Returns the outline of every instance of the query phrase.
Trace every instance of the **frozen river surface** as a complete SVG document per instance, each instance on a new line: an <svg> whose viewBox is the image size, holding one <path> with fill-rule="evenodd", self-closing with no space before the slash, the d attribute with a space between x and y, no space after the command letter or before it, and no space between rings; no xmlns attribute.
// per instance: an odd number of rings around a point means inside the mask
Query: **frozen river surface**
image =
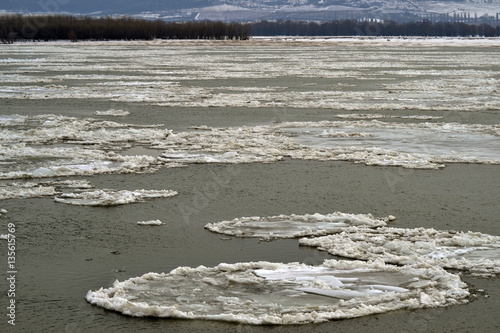
<svg viewBox="0 0 500 333"><path fill-rule="evenodd" d="M427 192L434 184L428 179L472 164L497 175L500 162L500 94L500 71L498 40L478 39L272 39L254 39L250 41L179 41L16 44L0 48L0 195L3 221L16 223L20 265L27 265L19 272L19 325L33 329L29 313L39 313L40 328L71 331L92 329L121 330L132 323L154 327L158 323L125 317L109 317L100 307L128 315L225 321L243 324L307 324L401 310L438 308L467 303L477 294L451 268L469 276L496 276L500 262L498 237L484 232L498 229L497 178L468 173L466 177L479 180L466 188L455 182ZM468 212L458 205L452 222L447 214L433 221L413 220L415 216L435 215L454 203L450 195L469 195L472 206L474 192L480 202ZM404 208L404 191L424 196L428 206L414 204L413 217ZM471 233L467 217L475 214L491 218ZM174 322L178 331L206 328L196 320L189 324ZM295 177L287 177L303 163L311 166ZM0 230L2 247L14 236ZM346 176L335 173L335 165L345 167ZM40 312L39 304L50 302L50 310ZM209 327L215 331L229 328L221 323ZM427 186L404 186L419 179ZM435 197L449 186L456 192ZM62 313L64 320L51 322L56 313ZM43 263L38 262L38 253L46 253ZM378 176L366 178L361 169ZM37 284L47 285L50 297Z"/></svg>

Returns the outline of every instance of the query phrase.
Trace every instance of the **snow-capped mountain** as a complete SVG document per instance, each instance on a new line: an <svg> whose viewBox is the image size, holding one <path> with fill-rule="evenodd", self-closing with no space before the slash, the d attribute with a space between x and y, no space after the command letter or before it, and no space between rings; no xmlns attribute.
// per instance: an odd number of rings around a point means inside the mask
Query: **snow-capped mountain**
<svg viewBox="0 0 500 333"><path fill-rule="evenodd" d="M185 0L181 1L173 0L88 0L84 1L64 0L3 0L0 4L0 11L30 13L67 13L99 16L106 15L130 15L155 19L174 20L212 20L235 21L276 20L282 19L323 21L348 18L389 19L400 21L405 21L426 18L433 20L450 20L471 22L489 20L497 21L500 14L500 0L345 0Z"/></svg>

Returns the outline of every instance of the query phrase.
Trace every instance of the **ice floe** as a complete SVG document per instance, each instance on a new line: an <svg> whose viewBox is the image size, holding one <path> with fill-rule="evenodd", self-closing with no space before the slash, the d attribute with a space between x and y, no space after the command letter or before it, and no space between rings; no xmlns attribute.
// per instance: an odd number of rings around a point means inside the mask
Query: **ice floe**
<svg viewBox="0 0 500 333"><path fill-rule="evenodd" d="M62 190L67 189L88 189L93 187L87 180L58 180L56 181L34 182L29 182L19 183L21 182L3 183L0 184L0 200L19 198L29 198L49 196L53 196L61 193Z"/></svg>
<svg viewBox="0 0 500 333"><path fill-rule="evenodd" d="M232 220L213 223L209 223L204 227L211 231L223 234L240 237L256 237L264 239L293 238L308 236L317 236L338 233L351 226L379 227L385 226L392 216L382 219L375 218L370 214L349 214L337 212L325 215L317 213L315 214L299 215L283 215L264 217L246 217L236 218Z"/></svg>
<svg viewBox="0 0 500 333"><path fill-rule="evenodd" d="M106 111L95 111L94 114L100 116L126 116L130 114L130 112L122 110L121 110L110 109Z"/></svg>
<svg viewBox="0 0 500 333"><path fill-rule="evenodd" d="M408 119L425 120L431 120L440 119L444 118L441 116L419 115L402 116L396 115L385 115L373 113L371 114L366 114L352 113L350 114L339 114L335 115L336 118L347 119L358 119L356 120L364 119L364 120L368 119L372 119L395 118Z"/></svg>
<svg viewBox="0 0 500 333"><path fill-rule="evenodd" d="M57 192L54 186L49 186L36 183L11 183L9 184L0 184L0 200L15 198L27 198L47 196L54 196Z"/></svg>
<svg viewBox="0 0 500 333"><path fill-rule="evenodd" d="M163 129L159 129L160 125L142 126L97 120L90 118L79 118L51 115L43 115L27 117L15 116L1 118L3 128L0 134L0 179L33 178L78 175L89 175L103 173L140 173L156 171L161 163L156 157L148 155L137 155L131 156L119 154L121 151L135 145L146 145L162 138L167 137L170 131Z"/></svg>
<svg viewBox="0 0 500 333"><path fill-rule="evenodd" d="M338 234L312 238L303 238L299 240L300 244L315 247L327 251L331 254L350 258L366 260L383 260L388 263L403 265L413 265L429 267L441 266L445 268L465 271L476 276L487 276L500 274L500 237L474 232L443 231L432 229L419 228L411 229L382 227L377 229L351 227Z"/></svg>
<svg viewBox="0 0 500 333"><path fill-rule="evenodd" d="M445 167L445 163L500 163L500 152L497 146L500 130L498 125L473 125L453 123L397 123L372 120L358 120L306 122L290 122L268 125L221 128L198 126L184 132L174 132L159 125L143 126L85 118L79 118L51 115L24 117L14 115L1 118L4 127L0 134L0 179L32 178L109 173L134 173L153 172L162 166L173 167L193 163L270 163L282 160L286 157L327 161L347 161L369 165L396 166L412 168L436 169ZM134 147L142 147L144 153L132 155L128 151Z"/></svg>
<svg viewBox="0 0 500 333"><path fill-rule="evenodd" d="M116 281L112 287L89 291L86 296L87 301L98 306L132 316L148 316L173 318L218 320L258 325L263 324L301 324L323 322L328 320L350 318L397 310L439 307L467 303L469 294L466 286L459 277L440 268L428 268L398 267L380 262L342 261L326 260L321 266L311 266L295 263L288 264L264 262L254 262L230 264L220 264L214 267L179 267L167 274L149 273L122 282Z"/></svg>
<svg viewBox="0 0 500 333"><path fill-rule="evenodd" d="M203 163L230 163L275 162L287 157L298 159L351 161L368 165L391 166L400 166L408 168L437 169L445 167L445 163L489 163L500 164L500 151L497 146L500 133L500 127L496 125L472 125L453 123L393 123L376 121L355 120L348 121L290 122L267 126L262 126L231 128L196 128L192 132L171 133L166 139L155 141L151 146L157 149L166 149L159 160L166 162Z"/></svg>
<svg viewBox="0 0 500 333"><path fill-rule="evenodd" d="M147 226L160 226L164 224L161 220L151 220L147 221L138 221L137 223L138 225Z"/></svg>
<svg viewBox="0 0 500 333"><path fill-rule="evenodd" d="M176 191L168 190L136 190L132 191L126 190L98 190L94 191L90 191L77 193L64 193L59 196L54 198L56 202L74 205L87 206L110 206L127 204L141 202L147 199L156 198L166 198L174 196L178 194Z"/></svg>
<svg viewBox="0 0 500 333"><path fill-rule="evenodd" d="M426 168L430 169L444 167L443 163L500 163L500 151L498 147L498 140L500 136L500 127L496 125L471 125L455 123L392 123L374 120L368 121L359 120L355 121L288 123L284 123L277 126L277 130L292 137L308 149L294 150L289 156L297 158L315 159L348 160L373 165L391 165L412 168ZM335 133L346 133L342 135L335 135Z"/></svg>

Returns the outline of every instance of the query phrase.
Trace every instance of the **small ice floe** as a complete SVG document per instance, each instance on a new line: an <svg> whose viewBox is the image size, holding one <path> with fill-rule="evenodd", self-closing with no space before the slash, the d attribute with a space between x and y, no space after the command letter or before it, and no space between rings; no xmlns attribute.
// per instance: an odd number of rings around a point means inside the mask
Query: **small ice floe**
<svg viewBox="0 0 500 333"><path fill-rule="evenodd" d="M141 221L137 222L138 225L145 226L160 226L164 224L161 220L152 220L148 221Z"/></svg>
<svg viewBox="0 0 500 333"><path fill-rule="evenodd" d="M500 274L500 237L474 232L441 231L433 229L418 228L414 229L394 228L380 228L376 229L360 228L353 227L338 234L312 238L304 238L299 240L301 245L313 246L326 251L333 255L364 260L383 260L388 263L429 267L439 266L446 268L465 271L475 276L490 276Z"/></svg>
<svg viewBox="0 0 500 333"><path fill-rule="evenodd" d="M168 190L133 190L135 191L124 190L118 191L105 189L107 190L100 190L77 193L64 193L54 199L56 202L84 206L110 206L127 204L145 201L146 199L155 198L166 198L174 196L178 194L176 191Z"/></svg>
<svg viewBox="0 0 500 333"><path fill-rule="evenodd" d="M51 182L52 185L65 188L87 189L89 189L93 187L89 181L87 180L61 180L57 181Z"/></svg>
<svg viewBox="0 0 500 333"><path fill-rule="evenodd" d="M106 111L95 111L94 114L100 116L126 116L130 114L130 112L122 110L121 110L110 109Z"/></svg>
<svg viewBox="0 0 500 333"><path fill-rule="evenodd" d="M88 189L93 187L87 180L65 180L63 181L28 182L22 183L16 182L0 184L0 200L18 198L32 198L48 196L52 196L60 194L62 189L70 188L71 189Z"/></svg>
<svg viewBox="0 0 500 333"><path fill-rule="evenodd" d="M0 240L8 240L9 238L9 236L8 235L0 234Z"/></svg>
<svg viewBox="0 0 500 333"><path fill-rule="evenodd" d="M354 113L352 114L339 114L335 116L335 117L343 119L359 119L357 120L366 119L371 119L392 118L411 119L422 120L432 120L441 119L444 117L440 116L418 115L401 116L395 115L370 114L364 114Z"/></svg>
<svg viewBox="0 0 500 333"><path fill-rule="evenodd" d="M381 261L371 262L326 260L321 266L312 266L296 263L253 262L230 264L220 264L214 267L179 267L167 274L149 273L122 282L116 281L112 287L89 291L85 299L92 304L127 315L140 317L147 316L171 318L216 320L258 325L267 324L303 324L357 317L397 310L439 307L467 303L469 294L466 284L456 275L447 272L439 267L419 268L405 266L401 267L385 264Z"/></svg>
<svg viewBox="0 0 500 333"><path fill-rule="evenodd" d="M230 221L224 221L213 223L209 223L204 227L211 231L223 234L240 237L256 237L264 239L293 238L308 236L317 236L338 233L352 226L378 227L385 226L390 217L383 219L374 218L371 214L349 214L337 212L324 215L318 213L314 214L298 215L283 215L264 217L246 217L236 218Z"/></svg>
<svg viewBox="0 0 500 333"><path fill-rule="evenodd" d="M0 184L0 200L10 199L17 198L30 198L56 195L59 191L56 191L55 187L49 184L31 183L33 182L21 183L15 183Z"/></svg>
<svg viewBox="0 0 500 333"><path fill-rule="evenodd" d="M28 116L24 116L15 114L13 115L0 115L0 126L4 127L15 126L24 124Z"/></svg>
<svg viewBox="0 0 500 333"><path fill-rule="evenodd" d="M63 176L88 175L111 173L142 173L155 171L160 167L157 158L150 156L123 156L112 151L106 152L102 150L90 149L86 149L78 147L56 147L52 148L40 147L31 147L24 144L14 145L4 146L0 145L0 153L3 159L8 160L9 164L4 166L0 165L0 179L41 178L47 178Z"/></svg>

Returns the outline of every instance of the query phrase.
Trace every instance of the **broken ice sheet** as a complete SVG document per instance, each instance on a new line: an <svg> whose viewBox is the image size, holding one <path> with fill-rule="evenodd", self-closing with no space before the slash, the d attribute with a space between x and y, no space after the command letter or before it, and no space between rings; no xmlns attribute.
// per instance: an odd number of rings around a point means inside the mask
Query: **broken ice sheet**
<svg viewBox="0 0 500 333"><path fill-rule="evenodd" d="M246 217L236 218L230 221L224 221L213 223L209 223L204 227L211 231L223 234L240 237L258 237L264 239L293 238L308 236L317 236L338 233L351 226L357 226L376 227L385 226L387 221L391 220L393 216L382 219L375 218L370 214L349 214L337 212L325 215L317 213L315 214L297 215L283 215L264 217Z"/></svg>
<svg viewBox="0 0 500 333"><path fill-rule="evenodd" d="M141 316L218 320L250 324L301 324L322 322L333 319L351 318L401 309L410 309L436 307L467 303L469 292L458 276L447 272L439 267L427 268L398 267L380 262L343 261L327 260L320 266L312 266L296 263L287 264L264 262L253 262L230 264L220 264L214 267L180 267L167 274L149 273L122 282L116 281L112 287L89 291L85 299L92 304L130 316Z"/></svg>
<svg viewBox="0 0 500 333"><path fill-rule="evenodd" d="M432 267L438 266L446 268L465 271L474 276L489 276L500 274L500 237L474 232L443 231L423 228L410 229L398 228L385 228L371 229L354 227L339 234L313 238L304 238L299 240L300 244L314 247L327 251L333 255L364 260L383 260L388 263Z"/></svg>
<svg viewBox="0 0 500 333"><path fill-rule="evenodd" d="M0 125L4 127L0 134L0 179L33 178L78 175L90 175L104 173L139 173L156 171L161 164L156 157L147 155L137 156L129 156L117 154L133 145L146 145L169 135L169 130L155 128L162 125L141 126L98 120L90 118L77 118L53 115L49 115L0 117Z"/></svg>
<svg viewBox="0 0 500 333"><path fill-rule="evenodd" d="M395 123L376 121L357 120L353 121L294 122L281 124L276 126L277 133L281 133L291 136L305 148L293 151L290 155L295 158L315 159L346 160L373 165L389 165L416 168L435 169L444 167L443 163L475 163L500 164L500 151L498 147L498 140L500 133L498 126L474 124L444 123Z"/></svg>
<svg viewBox="0 0 500 333"><path fill-rule="evenodd" d="M60 190L68 188L73 189L88 189L93 187L87 180L66 180L62 181L58 181L32 182L19 183L21 182L3 183L0 184L0 200L16 198L30 198L48 196L52 196L60 194Z"/></svg>
<svg viewBox="0 0 500 333"><path fill-rule="evenodd" d="M471 163L500 164L500 152L498 148L498 140L500 129L496 126L473 124L443 123L394 123L377 121L356 120L346 121L294 122L282 123L270 126L262 126L231 128L218 128L200 127L191 132L172 133L166 138L153 142L151 147L157 149L166 149L159 160L167 162L202 163L230 163L275 162L287 157L302 159L325 161L347 161L369 165L394 166L401 166L406 168L437 169L445 167L444 163Z"/></svg>
<svg viewBox="0 0 500 333"><path fill-rule="evenodd" d="M178 194L176 191L168 190L136 190L132 191L126 190L121 190L119 191L106 189L104 190L100 190L77 193L64 193L54 199L56 202L74 205L87 206L111 206L127 204L145 201L146 199L155 198L166 198L174 196Z"/></svg>
<svg viewBox="0 0 500 333"><path fill-rule="evenodd" d="M54 196L57 192L54 186L36 183L9 183L7 184L0 184L0 200L10 199L15 198L30 198L48 196Z"/></svg>

